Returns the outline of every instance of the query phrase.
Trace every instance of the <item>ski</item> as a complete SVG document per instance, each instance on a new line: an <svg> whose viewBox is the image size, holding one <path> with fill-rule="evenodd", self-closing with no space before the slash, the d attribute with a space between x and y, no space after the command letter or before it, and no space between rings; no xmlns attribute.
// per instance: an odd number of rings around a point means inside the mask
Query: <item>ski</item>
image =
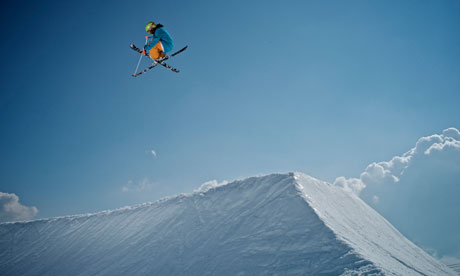
<svg viewBox="0 0 460 276"><path fill-rule="evenodd" d="M181 72L177 69L163 62L158 62L158 64L159 64L172 71L173 72L177 73Z"/></svg>
<svg viewBox="0 0 460 276"><path fill-rule="evenodd" d="M172 57L178 54L183 52L184 51L189 47L187 46L186 46L181 49L172 54L171 57Z"/></svg>
<svg viewBox="0 0 460 276"><path fill-rule="evenodd" d="M131 76L136 77L150 70L155 67L159 64L172 71L176 73L177 73L181 72L179 70L165 63L164 61L169 59L169 58L181 53L186 50L188 46L185 46L185 47L177 51L169 56L167 55L161 59L160 60L156 60L152 59L154 63L150 66L142 71L138 72L140 73L135 73ZM136 45L132 44L131 43L130 48L139 53L142 53L143 51L135 46ZM146 55L148 57L151 59L150 56Z"/></svg>
<svg viewBox="0 0 460 276"><path fill-rule="evenodd" d="M145 69L137 73L132 74L133 77L136 77L142 74L143 74L157 66L159 64L163 65L164 66L170 66L164 63L165 60L169 59L169 57L165 57L160 60L153 60L153 64ZM179 71L176 69L171 67L171 70L175 70Z"/></svg>
<svg viewBox="0 0 460 276"><path fill-rule="evenodd" d="M156 62L155 61L152 65L143 70L139 72L135 73L132 74L133 77L136 77L142 74L143 74L157 66L159 64Z"/></svg>
<svg viewBox="0 0 460 276"><path fill-rule="evenodd" d="M158 65L159 64L172 71L177 73L181 72L179 70L169 65L164 62L165 60L169 59L169 57L165 57L160 60L153 60L153 64L145 69L137 73L132 74L133 77L136 77L152 69Z"/></svg>

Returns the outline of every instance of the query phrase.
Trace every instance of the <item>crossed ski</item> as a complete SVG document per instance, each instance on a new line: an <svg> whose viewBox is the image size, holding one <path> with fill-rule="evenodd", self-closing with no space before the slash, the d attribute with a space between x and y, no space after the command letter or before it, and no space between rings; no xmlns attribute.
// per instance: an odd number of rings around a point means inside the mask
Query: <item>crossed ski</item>
<svg viewBox="0 0 460 276"><path fill-rule="evenodd" d="M145 69L137 73L132 74L133 77L136 77L150 70L155 67L159 64L172 71L177 73L181 72L179 70L163 62L174 56L186 50L188 46L185 46L185 47L181 49L169 56L166 55L166 56L158 60L152 59L153 60L153 64ZM130 48L139 53L142 53L143 51L135 46L136 45L132 44L131 43ZM150 56L146 55L148 57L151 59Z"/></svg>

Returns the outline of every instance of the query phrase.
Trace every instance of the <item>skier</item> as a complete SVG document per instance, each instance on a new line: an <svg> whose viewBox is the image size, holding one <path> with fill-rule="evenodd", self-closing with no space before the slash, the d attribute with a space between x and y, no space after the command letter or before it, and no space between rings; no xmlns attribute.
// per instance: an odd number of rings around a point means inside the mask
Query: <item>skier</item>
<svg viewBox="0 0 460 276"><path fill-rule="evenodd" d="M185 51L189 47L186 46L179 50L167 56L166 53L172 50L174 45L171 37L167 31L162 27L165 27L152 21L147 24L145 28L147 32L153 36L146 36L146 44L143 49L143 50L137 47L133 44L130 44L130 48L135 51L141 54L137 65L135 71L131 76L136 77L145 73L158 65L161 65L166 68L176 73L179 73L179 70L165 63L165 61ZM147 68L139 72L137 71L143 55L149 56L153 60L153 64Z"/></svg>
<svg viewBox="0 0 460 276"><path fill-rule="evenodd" d="M165 54L173 49L173 42L172 38L169 34L164 28L163 24L157 24L154 21L148 22L145 28L147 33L153 35L149 39L147 43L144 47L143 53L145 56L146 52L152 59L157 60L161 58L165 57Z"/></svg>

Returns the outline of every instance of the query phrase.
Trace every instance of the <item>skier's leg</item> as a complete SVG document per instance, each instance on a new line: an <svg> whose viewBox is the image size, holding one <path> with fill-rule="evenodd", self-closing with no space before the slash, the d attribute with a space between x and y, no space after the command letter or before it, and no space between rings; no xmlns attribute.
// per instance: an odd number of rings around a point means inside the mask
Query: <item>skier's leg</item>
<svg viewBox="0 0 460 276"><path fill-rule="evenodd" d="M165 55L163 51L163 47L161 43L161 41L160 41L150 50L149 55L151 58L157 60L165 56Z"/></svg>

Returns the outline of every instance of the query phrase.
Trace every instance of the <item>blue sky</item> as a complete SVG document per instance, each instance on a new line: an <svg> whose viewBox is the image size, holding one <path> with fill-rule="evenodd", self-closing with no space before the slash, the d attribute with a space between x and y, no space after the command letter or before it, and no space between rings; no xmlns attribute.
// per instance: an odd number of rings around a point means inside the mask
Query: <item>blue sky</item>
<svg viewBox="0 0 460 276"><path fill-rule="evenodd" d="M371 162L387 160L410 149L420 137L437 133L448 127L460 128L460 35L460 1L226 1L138 1L134 4L123 1L8 1L0 3L1 38L0 51L0 192L17 194L23 204L38 207L38 218L98 211L155 200L167 195L191 191L205 181L215 179L221 181L274 172L300 171L331 182L338 176L358 176ZM190 49L168 62L182 71L179 75L158 67L139 78L131 78L139 56L128 48L129 43L144 44L144 25L151 20L162 23L175 40L176 50L187 44ZM148 187L139 191L123 191L123 187ZM141 66L149 66L145 59Z"/></svg>

